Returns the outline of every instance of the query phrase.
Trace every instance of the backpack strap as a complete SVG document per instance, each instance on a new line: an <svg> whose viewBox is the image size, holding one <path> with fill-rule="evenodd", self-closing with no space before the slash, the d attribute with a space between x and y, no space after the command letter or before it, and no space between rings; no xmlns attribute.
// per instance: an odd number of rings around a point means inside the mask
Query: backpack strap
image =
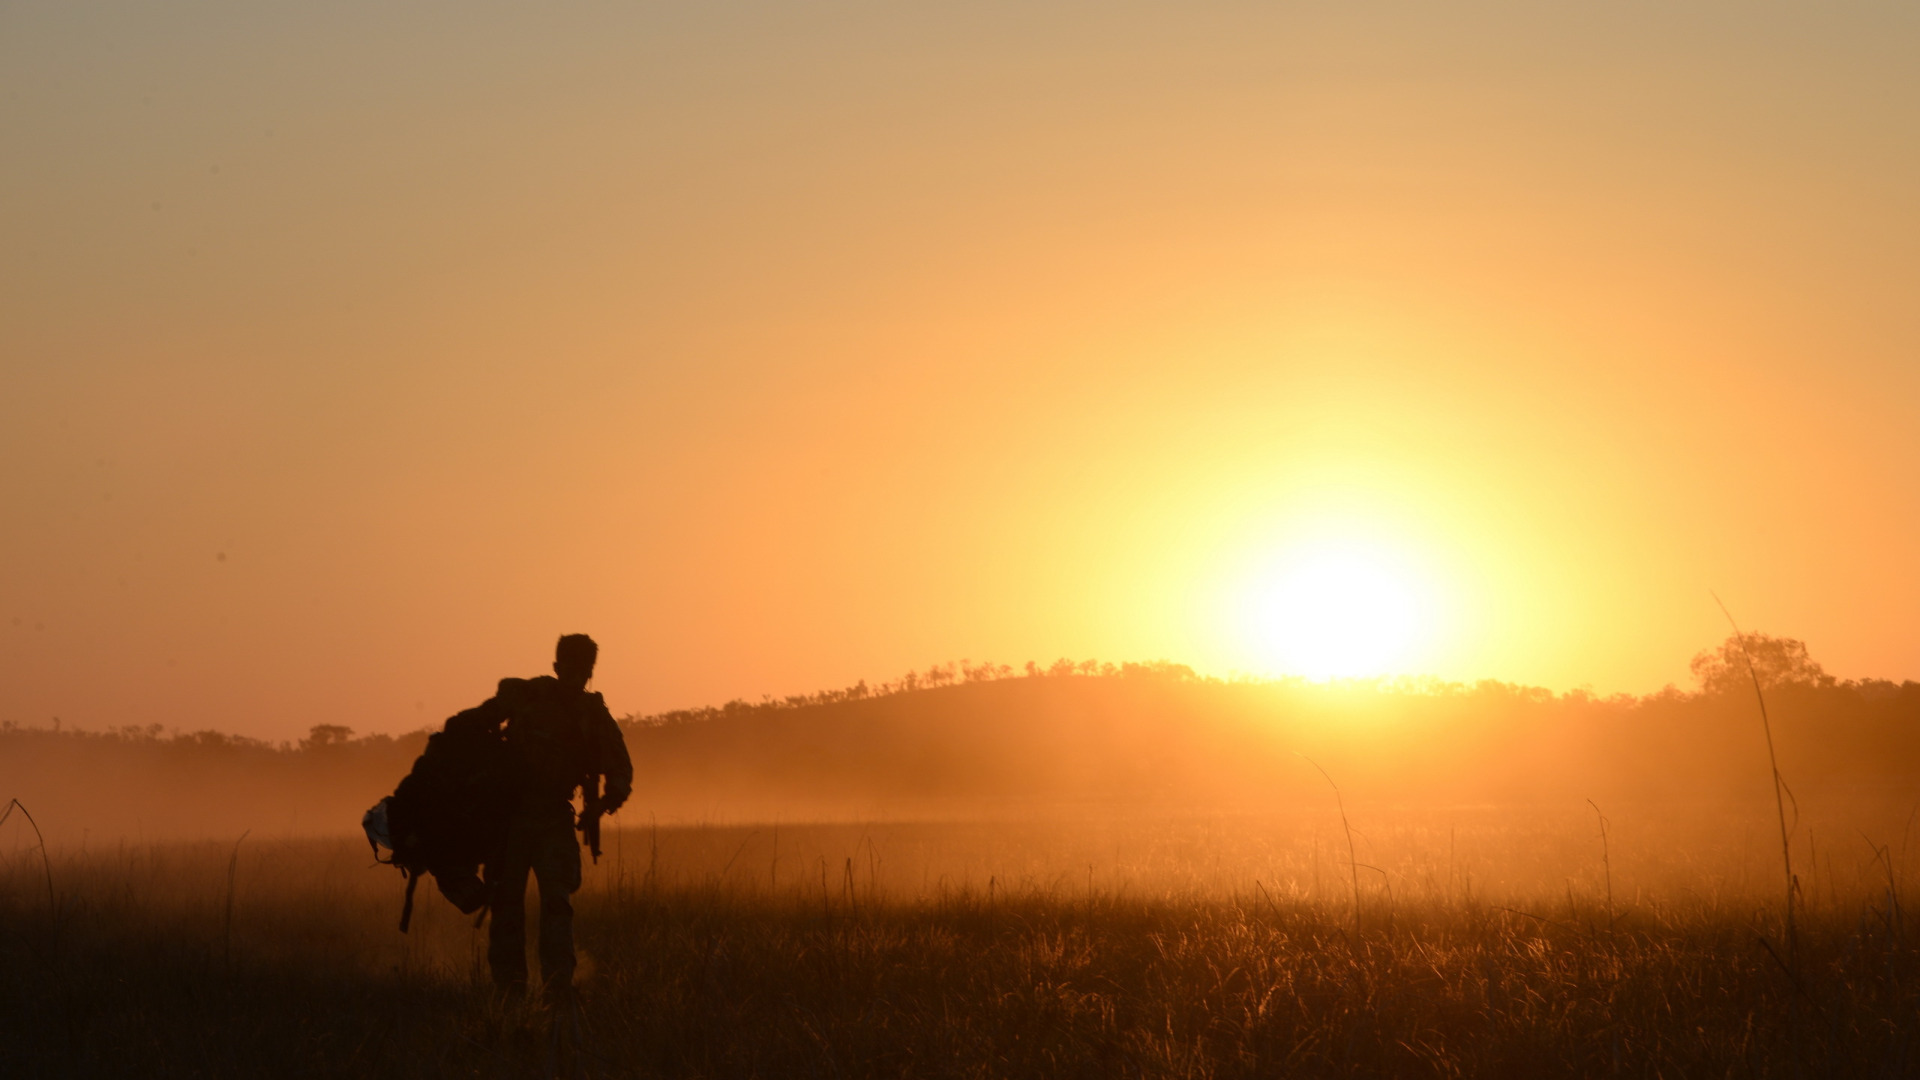
<svg viewBox="0 0 1920 1080"><path fill-rule="evenodd" d="M416 871L407 874L407 882L403 907L399 923L399 930L403 933L408 932L411 916L413 912L415 891L418 884L420 874Z"/></svg>

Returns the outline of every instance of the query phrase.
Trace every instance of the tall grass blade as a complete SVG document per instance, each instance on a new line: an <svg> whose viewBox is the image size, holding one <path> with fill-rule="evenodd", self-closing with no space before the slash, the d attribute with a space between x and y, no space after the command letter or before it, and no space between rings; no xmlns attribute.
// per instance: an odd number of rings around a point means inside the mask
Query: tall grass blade
<svg viewBox="0 0 1920 1080"><path fill-rule="evenodd" d="M1790 833L1787 822L1785 785L1780 772L1767 708L1761 683L1747 646L1747 638L1717 593L1710 593L1734 631L1754 689L1762 721L1775 793L1785 878L1785 929L1788 951L1788 967L1792 971L1797 960L1797 935L1794 899L1796 884L1791 862Z"/></svg>
<svg viewBox="0 0 1920 1080"><path fill-rule="evenodd" d="M0 824L3 824L16 808L20 811L34 831L42 859L48 898L49 917L53 925L56 943L58 932L58 909L51 871L50 860L43 834L28 809L16 798L11 799L5 811L0 813Z"/></svg>
<svg viewBox="0 0 1920 1080"><path fill-rule="evenodd" d="M1352 890L1353 920L1357 930L1360 918L1360 896L1357 873L1358 867L1357 854L1349 821L1344 809L1344 802L1338 787L1327 772L1312 759L1303 754L1298 754L1302 759L1308 761L1326 780L1334 792L1349 852L1349 862Z"/></svg>

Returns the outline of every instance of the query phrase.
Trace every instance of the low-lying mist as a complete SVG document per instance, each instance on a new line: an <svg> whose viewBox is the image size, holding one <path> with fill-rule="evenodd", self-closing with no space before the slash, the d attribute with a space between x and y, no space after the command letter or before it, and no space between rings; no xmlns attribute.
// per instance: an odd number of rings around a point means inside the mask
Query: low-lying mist
<svg viewBox="0 0 1920 1080"><path fill-rule="evenodd" d="M1752 685L1727 664L1733 642L1696 664L1701 690L1603 698L1495 683L1236 681L1202 678L1177 665L1058 664L1018 675L1003 667L936 668L891 684L623 720L636 769L636 794L617 824L949 820L1253 813L1332 807L1331 779L1350 808L1527 807L1580 811L1590 799L1606 807L1662 805L1710 815L1770 811L1774 791ZM0 728L0 796L19 798L57 846L164 838L334 835L355 832L361 811L394 788L427 735L354 737L346 727L320 727L301 743L276 745L210 732L168 735L150 728L98 733ZM1920 769L1920 683L1836 682L1790 648L1772 665L1758 650L1780 767L1803 816L1869 807L1879 816L1910 810Z"/></svg>

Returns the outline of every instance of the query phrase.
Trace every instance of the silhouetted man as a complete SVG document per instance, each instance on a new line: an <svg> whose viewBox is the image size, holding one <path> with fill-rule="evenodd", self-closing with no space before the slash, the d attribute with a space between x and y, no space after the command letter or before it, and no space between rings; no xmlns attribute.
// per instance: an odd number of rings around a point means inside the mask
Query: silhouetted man
<svg viewBox="0 0 1920 1080"><path fill-rule="evenodd" d="M523 994L527 984L525 895L529 871L537 881L540 899L539 954L543 988L550 998L563 998L570 992L575 965L571 895L581 884L581 862L571 799L578 788L606 814L618 809L632 792L632 766L623 736L599 693L586 691L597 659L597 644L585 634L571 634L558 639L553 676L501 680L496 696L448 722L497 730L504 722L504 741L514 763L515 783L503 795L512 805L504 842L487 862L486 876L491 914L489 961L495 983L511 994ZM604 796L597 790L604 776Z"/></svg>

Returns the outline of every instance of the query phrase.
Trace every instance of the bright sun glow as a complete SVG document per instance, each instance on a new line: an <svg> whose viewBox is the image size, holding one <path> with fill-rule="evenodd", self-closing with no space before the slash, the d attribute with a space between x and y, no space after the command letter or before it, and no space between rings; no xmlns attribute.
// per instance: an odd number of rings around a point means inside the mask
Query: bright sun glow
<svg viewBox="0 0 1920 1080"><path fill-rule="evenodd" d="M1427 607L1412 578L1381 553L1344 545L1300 552L1277 567L1273 575L1249 591L1247 613L1248 628L1276 671L1319 679L1387 674L1402 671L1426 631Z"/></svg>

